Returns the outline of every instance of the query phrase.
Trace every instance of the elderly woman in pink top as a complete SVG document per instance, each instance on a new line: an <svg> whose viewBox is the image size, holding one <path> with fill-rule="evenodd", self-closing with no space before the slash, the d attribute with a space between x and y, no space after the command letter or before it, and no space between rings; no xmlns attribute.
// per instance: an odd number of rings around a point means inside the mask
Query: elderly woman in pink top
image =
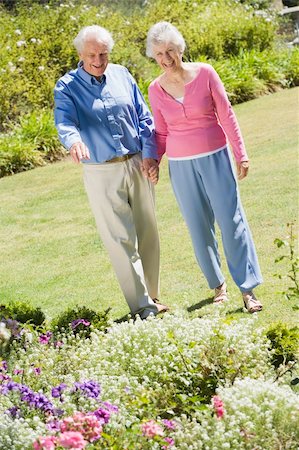
<svg viewBox="0 0 299 450"><path fill-rule="evenodd" d="M177 201L190 232L196 257L211 289L215 289L214 302L218 303L227 300L227 287L221 268L214 226L216 220L221 230L224 249L229 269L234 281L241 291L243 301L247 310L252 313L262 310L262 303L254 296L253 289L262 282L262 278L256 253L250 230L243 210L228 147L229 140L236 163L238 178L242 179L248 175L249 163L243 140L236 117L232 109L223 85L218 75L211 65L203 63L186 63L181 61L185 46L185 41L177 29L168 22L159 22L150 29L147 39L147 56L154 58L164 72L149 86L149 98L155 122L159 159L166 153L169 161L170 178Z"/></svg>

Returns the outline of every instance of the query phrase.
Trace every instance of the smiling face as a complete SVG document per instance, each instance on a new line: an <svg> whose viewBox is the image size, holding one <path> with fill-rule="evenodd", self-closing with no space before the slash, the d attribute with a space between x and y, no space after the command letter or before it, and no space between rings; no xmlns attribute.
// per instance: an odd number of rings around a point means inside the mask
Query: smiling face
<svg viewBox="0 0 299 450"><path fill-rule="evenodd" d="M98 42L94 40L86 41L83 48L82 52L78 53L80 57L83 62L83 67L85 71L92 75L96 78L100 78L103 74L107 66L109 61L109 57L108 46L102 42Z"/></svg>
<svg viewBox="0 0 299 450"><path fill-rule="evenodd" d="M153 55L157 63L163 71L167 73L174 72L182 67L182 52L180 52L178 48L175 44L171 43L161 43L153 46Z"/></svg>

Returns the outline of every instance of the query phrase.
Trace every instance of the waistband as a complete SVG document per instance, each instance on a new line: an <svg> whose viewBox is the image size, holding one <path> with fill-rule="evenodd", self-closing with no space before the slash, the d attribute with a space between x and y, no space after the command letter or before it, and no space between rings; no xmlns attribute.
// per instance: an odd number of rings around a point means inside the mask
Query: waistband
<svg viewBox="0 0 299 450"><path fill-rule="evenodd" d="M122 162L126 161L130 159L137 154L135 153L131 154L129 154L113 158L109 160L104 162L105 164L108 163Z"/></svg>

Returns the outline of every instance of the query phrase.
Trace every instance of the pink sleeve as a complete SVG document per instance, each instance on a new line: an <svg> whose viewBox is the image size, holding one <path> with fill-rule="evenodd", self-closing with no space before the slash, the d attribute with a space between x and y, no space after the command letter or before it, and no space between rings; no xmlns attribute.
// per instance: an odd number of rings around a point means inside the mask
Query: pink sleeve
<svg viewBox="0 0 299 450"><path fill-rule="evenodd" d="M210 88L213 99L216 112L219 122L223 129L231 145L235 159L238 162L246 161L249 159L246 151L245 146L239 125L235 114L233 110L224 87L220 78L216 71L210 65L210 75L209 79L210 83Z"/></svg>
<svg viewBox="0 0 299 450"><path fill-rule="evenodd" d="M156 90L155 86L151 85L149 87L149 99L153 115L155 128L155 134L157 146L158 160L160 164L160 162L166 149L167 126L163 116L160 110L157 105L158 103L158 94Z"/></svg>

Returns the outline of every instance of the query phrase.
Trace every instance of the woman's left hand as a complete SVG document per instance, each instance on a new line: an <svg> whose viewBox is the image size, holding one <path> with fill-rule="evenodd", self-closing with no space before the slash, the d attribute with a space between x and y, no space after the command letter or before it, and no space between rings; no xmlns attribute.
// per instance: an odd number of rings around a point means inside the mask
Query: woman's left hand
<svg viewBox="0 0 299 450"><path fill-rule="evenodd" d="M248 173L249 169L249 161L243 161L238 163L237 164L237 171L238 179L240 180L246 177Z"/></svg>

